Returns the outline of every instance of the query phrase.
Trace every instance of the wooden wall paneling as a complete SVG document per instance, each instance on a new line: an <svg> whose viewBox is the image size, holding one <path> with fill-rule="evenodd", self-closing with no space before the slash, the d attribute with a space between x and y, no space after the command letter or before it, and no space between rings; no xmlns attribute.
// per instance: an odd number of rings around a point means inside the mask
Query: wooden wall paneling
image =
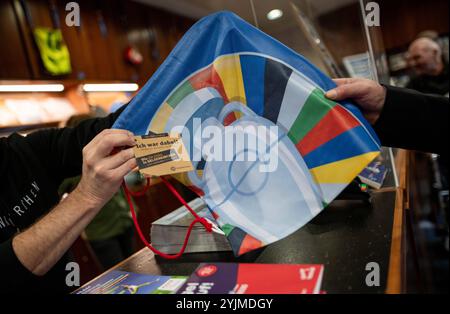
<svg viewBox="0 0 450 314"><path fill-rule="evenodd" d="M342 65L342 58L347 56L366 52L368 49L360 15L361 13L358 2L322 15L317 18L318 31L322 37L326 46L338 64Z"/></svg>
<svg viewBox="0 0 450 314"><path fill-rule="evenodd" d="M82 11L84 15L85 30L87 34L88 42L87 44L90 55L92 59L92 65L93 70L92 77L86 77L90 79L106 80L114 78L114 73L112 65L114 61L111 57L110 51L116 47L114 46L110 46L108 41L109 33L104 36L101 32L98 19L99 19L99 15L102 11L100 2L96 1L84 1Z"/></svg>
<svg viewBox="0 0 450 314"><path fill-rule="evenodd" d="M81 14L81 27L68 27L65 23L62 27L73 61L74 72L72 76L79 79L98 80L128 80L131 76L130 72L125 66L123 62L121 48L123 44L125 35L120 25L115 8L117 1L90 1L84 0L79 2ZM60 0L61 18L65 17L64 12L65 0ZM102 34L99 20L103 18L103 22L106 26L106 34Z"/></svg>
<svg viewBox="0 0 450 314"><path fill-rule="evenodd" d="M53 24L50 12L50 8L48 0L25 0L26 6L31 18L32 24L33 25L29 25L27 21L25 21L26 25L25 35L30 42L29 48L29 56L31 63L38 67L36 71L36 68L33 79L41 79L45 80L59 78L67 78L67 76L54 76L47 73L45 69L41 60L39 51L37 46L34 40L33 33L33 28L40 27L44 27L53 28Z"/></svg>
<svg viewBox="0 0 450 314"><path fill-rule="evenodd" d="M50 13L50 9L49 4L47 0L25 0L34 26L37 27L44 27L53 28L53 24Z"/></svg>
<svg viewBox="0 0 450 314"><path fill-rule="evenodd" d="M192 20L176 16L171 13L128 0L79 0L81 15L81 27L70 27L66 25L65 20L66 14L65 7L67 0L53 0L57 7L62 34L70 53L72 68L72 74L64 76L52 76L46 73L41 62L38 49L34 41L31 28L26 20L24 11L19 0L11 0L10 4L14 9L17 23L13 23L8 15L1 21L2 29L17 28L17 33L22 34L23 39L21 56L20 51L13 56L10 51L0 53L0 59L5 60L13 58L15 63L20 63L22 67L5 67L0 74L8 79L14 77L36 79L106 80L137 81L141 86L147 81L171 51L188 28L193 24ZM53 27L49 0L26 0L27 7L31 15L34 27ZM124 51L130 41L135 45L142 54L144 58L142 65L134 66L126 63L124 59ZM14 37L16 44L12 44L15 50L20 47L19 42L20 36L16 35L12 31L7 33ZM99 21L102 17L107 30L107 34L102 34ZM0 12L8 12L8 6ZM125 25L123 17L127 17ZM20 74L15 75L15 71Z"/></svg>
<svg viewBox="0 0 450 314"><path fill-rule="evenodd" d="M91 1L83 0L79 1L81 18L81 23L80 27L70 27L65 24L65 6L66 2L63 0L58 0L58 7L60 12L61 26L62 32L70 53L73 71L71 75L72 79L101 80L107 80L122 79L126 76L120 73L117 69L117 56L116 29L113 27L116 23L112 23L113 17L106 1ZM107 34L102 34L100 23L101 18L106 26Z"/></svg>
<svg viewBox="0 0 450 314"><path fill-rule="evenodd" d="M184 22L185 18L173 15L170 16L170 17L172 25L171 29L170 40L171 40L170 44L172 48L172 49L176 46L179 41L190 27L185 24Z"/></svg>
<svg viewBox="0 0 450 314"><path fill-rule="evenodd" d="M149 73L146 73L148 79L156 71L159 66L163 63L167 56L174 47L169 43L169 23L167 23L167 17L170 15L166 12L150 7L146 8L146 26L148 30L151 30L153 38L151 43L149 36L148 46L149 48L148 52L148 56L152 61L152 66L148 69Z"/></svg>
<svg viewBox="0 0 450 314"><path fill-rule="evenodd" d="M380 8L381 26L383 34L383 40L387 50L402 48L408 45L416 37L419 32L426 30L435 30L440 34L449 34L449 0L430 0L426 1L420 0L398 0L394 1L384 0L379 0Z"/></svg>
<svg viewBox="0 0 450 314"><path fill-rule="evenodd" d="M134 69L136 77L135 78L141 86L148 80L157 68L155 59L154 61L152 57L150 26L153 16L148 14L150 8L141 4L133 2L126 2L126 9L124 13L124 19L126 19L126 32L128 41L127 45L134 47L143 55L143 62L139 65L127 65Z"/></svg>
<svg viewBox="0 0 450 314"><path fill-rule="evenodd" d="M179 40L187 29L176 28L176 20L181 20L182 18L161 10L150 7L146 7L141 9L147 13L145 13L143 25L146 29L145 44L145 51L144 58L149 61L146 65L140 69L140 79L144 78L146 82L168 56Z"/></svg>
<svg viewBox="0 0 450 314"><path fill-rule="evenodd" d="M172 48L169 50L172 50L176 45L179 39L178 34L177 19L178 18L172 15L168 15L170 16L167 16L168 28L168 32L167 37L168 35L169 46Z"/></svg>
<svg viewBox="0 0 450 314"><path fill-rule="evenodd" d="M57 5L59 13L62 33L70 54L72 68L72 72L69 77L72 79L76 79L95 78L94 60L91 56L90 49L90 39L88 36L89 31L86 23L89 18L89 12L84 5L85 1L77 1L80 5L81 25L80 27L70 27L66 25L65 20L67 12L65 10L66 0L58 0Z"/></svg>
<svg viewBox="0 0 450 314"><path fill-rule="evenodd" d="M104 0L103 5L104 14L108 29L109 36L107 38L108 44L111 48L110 51L113 71L115 80L129 81L133 81L133 77L135 76L135 70L124 61L124 50L127 44L127 35L122 20L123 15L121 10L124 6L124 0Z"/></svg>
<svg viewBox="0 0 450 314"><path fill-rule="evenodd" d="M383 34L383 39L387 49L391 49L397 46L407 44L413 38L414 28L414 19L407 16L412 13L413 10L407 8L406 11L402 8L403 4L403 0L397 0L395 4L389 3L393 1L380 1L380 21Z"/></svg>
<svg viewBox="0 0 450 314"><path fill-rule="evenodd" d="M29 69L30 75L30 79L36 79L40 78L41 68L39 59L36 53L37 48L33 39L32 29L31 28L24 9L19 0L11 0L13 5L17 23L18 28L25 52Z"/></svg>
<svg viewBox="0 0 450 314"><path fill-rule="evenodd" d="M150 60L150 67L141 70L141 74L145 79L146 82L153 74L157 70L159 66L162 62L161 41L158 35L158 21L157 17L160 13L152 8L148 7L145 11L146 27L148 36L148 40L147 44L148 50L147 54L143 57Z"/></svg>
<svg viewBox="0 0 450 314"><path fill-rule="evenodd" d="M170 53L172 49L172 47L169 42L168 39L169 29L170 25L168 21L167 20L167 15L163 12L156 17L157 25L156 29L157 35L157 39L159 44L160 50L160 55L159 64L161 64L167 57Z"/></svg>
<svg viewBox="0 0 450 314"><path fill-rule="evenodd" d="M449 30L448 14L449 10L449 0L431 0L427 1L419 0L379 0L380 10L381 37L377 36L375 39L377 46L382 47L384 44L385 51L395 50L400 48L405 49L418 33L425 30L435 30L441 34L448 34ZM341 8L318 17L317 21L319 27L319 31L328 47L338 63L342 63L342 58L348 55L366 51L367 49L361 21L359 4L355 3Z"/></svg>
<svg viewBox="0 0 450 314"><path fill-rule="evenodd" d="M127 42L126 33L121 22L121 15L120 13L123 6L122 3L125 1L97 0L96 9L96 26L103 41L106 46L105 52L108 56L109 75L109 79L127 81L131 81L134 73L133 69L126 64L123 57L124 48ZM106 35L101 33L99 21L103 17L107 32Z"/></svg>
<svg viewBox="0 0 450 314"><path fill-rule="evenodd" d="M177 27L179 31L179 38L177 39L181 39L184 35L195 23L195 21L187 18L181 17L175 21L177 21Z"/></svg>
<svg viewBox="0 0 450 314"><path fill-rule="evenodd" d="M31 72L31 64L28 63L24 42L23 42L14 8L14 2L2 0L0 3L0 37L2 40L2 45L8 49L2 49L0 59L0 79L30 79L32 75Z"/></svg>

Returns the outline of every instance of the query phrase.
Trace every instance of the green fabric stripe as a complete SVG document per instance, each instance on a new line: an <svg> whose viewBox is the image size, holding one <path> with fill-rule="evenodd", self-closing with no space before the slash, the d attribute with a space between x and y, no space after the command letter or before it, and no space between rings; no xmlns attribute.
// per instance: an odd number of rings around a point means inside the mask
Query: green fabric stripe
<svg viewBox="0 0 450 314"><path fill-rule="evenodd" d="M194 92L194 89L189 81L187 81L181 85L169 98L167 102L173 108L174 108L188 95Z"/></svg>
<svg viewBox="0 0 450 314"><path fill-rule="evenodd" d="M224 224L226 225L223 225L221 229L222 229L222 230L225 234L226 236L230 236L229 235L235 227L229 224Z"/></svg>
<svg viewBox="0 0 450 314"><path fill-rule="evenodd" d="M328 99L324 96L323 92L316 88L309 96L306 101L302 109L294 123L291 128L288 134L289 138L295 143L297 143L303 139L304 137L336 104L336 103Z"/></svg>

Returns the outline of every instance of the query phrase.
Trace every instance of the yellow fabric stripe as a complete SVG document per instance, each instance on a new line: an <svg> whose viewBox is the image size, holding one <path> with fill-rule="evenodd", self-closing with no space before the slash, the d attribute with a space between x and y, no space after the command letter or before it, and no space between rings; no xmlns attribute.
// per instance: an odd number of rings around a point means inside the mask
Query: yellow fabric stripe
<svg viewBox="0 0 450 314"><path fill-rule="evenodd" d="M166 125L169 118L173 111L173 109L168 103L164 103L160 108L152 120L149 130L155 133L164 133L164 129Z"/></svg>
<svg viewBox="0 0 450 314"><path fill-rule="evenodd" d="M373 152L365 154L331 163L318 167L311 169L310 172L317 183L322 184L329 183L340 184L350 183L364 168L370 162L379 155L379 152Z"/></svg>
<svg viewBox="0 0 450 314"><path fill-rule="evenodd" d="M230 102L234 101L238 101L245 105L246 103L246 99L244 86L239 55L232 55L230 56L224 56L219 58L214 61L214 67L216 71L220 77L224 87L227 96Z"/></svg>

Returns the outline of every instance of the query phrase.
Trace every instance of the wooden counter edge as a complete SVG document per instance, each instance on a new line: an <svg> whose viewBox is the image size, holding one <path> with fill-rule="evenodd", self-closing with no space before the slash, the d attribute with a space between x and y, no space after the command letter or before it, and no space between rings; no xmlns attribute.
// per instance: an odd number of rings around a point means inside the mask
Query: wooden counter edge
<svg viewBox="0 0 450 314"><path fill-rule="evenodd" d="M388 294L397 294L402 293L402 284L403 280L402 276L403 270L403 258L402 254L403 244L403 240L404 202L403 189L398 188L396 194L395 206L394 213L391 242L389 265L388 272L386 292Z"/></svg>
<svg viewBox="0 0 450 314"><path fill-rule="evenodd" d="M386 291L387 294L399 294L403 292L404 280L407 280L404 277L404 244L405 211L407 204L407 198L404 197L407 193L407 179L409 162L409 152L405 150L399 150L395 162L399 179L399 186L396 190L396 195L392 230L390 256L388 273Z"/></svg>

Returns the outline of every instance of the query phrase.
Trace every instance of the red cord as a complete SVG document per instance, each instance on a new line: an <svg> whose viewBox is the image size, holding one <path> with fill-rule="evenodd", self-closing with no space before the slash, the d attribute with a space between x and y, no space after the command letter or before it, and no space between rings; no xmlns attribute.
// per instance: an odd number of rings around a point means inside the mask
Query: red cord
<svg viewBox="0 0 450 314"><path fill-rule="evenodd" d="M131 196L135 197L139 197L145 195L145 193L149 190L150 186L150 178L147 178L146 181L146 185L142 191L134 192L130 190L128 190ZM123 184L126 185L125 181Z"/></svg>
<svg viewBox="0 0 450 314"><path fill-rule="evenodd" d="M192 214L195 218L193 222L189 226L183 245L179 253L173 255L164 253L154 248L145 238L139 226L133 204L131 199L131 195L142 195L148 190L150 186L150 181L148 177L147 184L143 191L136 193L130 193L124 181L122 184L124 191L130 210L135 227L141 240L150 250L164 258L169 259L176 259L180 257L184 252L187 246L190 235L193 228L196 223L201 223L205 228L207 232L212 232L212 225L206 219L199 216L187 203L183 198L176 190L171 183L167 181L164 177L160 177L161 179L169 189L178 199Z"/></svg>

